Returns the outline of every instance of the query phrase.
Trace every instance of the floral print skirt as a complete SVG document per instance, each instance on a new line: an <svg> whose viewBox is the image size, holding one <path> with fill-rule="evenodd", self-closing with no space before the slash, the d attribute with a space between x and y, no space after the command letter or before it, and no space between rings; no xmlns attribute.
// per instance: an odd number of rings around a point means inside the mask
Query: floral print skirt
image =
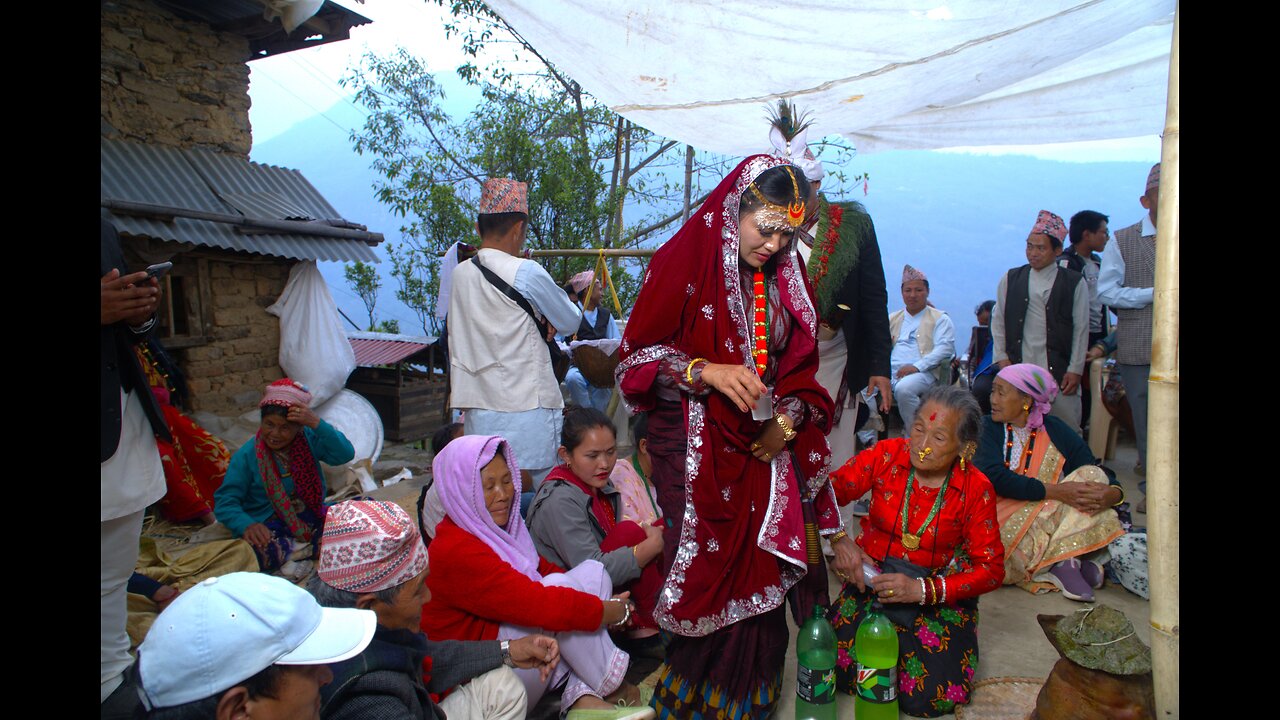
<svg viewBox="0 0 1280 720"><path fill-rule="evenodd" d="M955 706L969 702L978 660L977 628L978 614L976 597L945 604L923 607L907 628L894 623L899 638L898 697L900 710L909 715L920 717L934 717L954 712ZM837 689L853 695L856 673L855 636L863 617L869 612L874 596L870 591L861 592L852 583L844 583L828 614L837 638Z"/></svg>

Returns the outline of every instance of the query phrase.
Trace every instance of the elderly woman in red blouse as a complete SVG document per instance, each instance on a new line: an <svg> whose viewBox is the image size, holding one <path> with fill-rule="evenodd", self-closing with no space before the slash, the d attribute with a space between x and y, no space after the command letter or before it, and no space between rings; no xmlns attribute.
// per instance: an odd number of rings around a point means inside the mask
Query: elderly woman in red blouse
<svg viewBox="0 0 1280 720"><path fill-rule="evenodd" d="M899 637L898 694L901 710L912 716L932 717L954 712L955 705L967 703L977 665L977 596L999 588L1003 579L1003 551L996 514L996 495L989 480L970 461L980 435L980 408L972 395L959 387L935 386L924 395L908 438L891 438L863 451L830 476L841 506L871 491L870 514L861 520L861 534L855 542L841 532L833 536L834 570L845 582L828 615L838 636L837 687L850 694L856 692L853 646L857 628L877 599L896 628ZM863 576L863 563L878 567L881 573L867 582Z"/></svg>

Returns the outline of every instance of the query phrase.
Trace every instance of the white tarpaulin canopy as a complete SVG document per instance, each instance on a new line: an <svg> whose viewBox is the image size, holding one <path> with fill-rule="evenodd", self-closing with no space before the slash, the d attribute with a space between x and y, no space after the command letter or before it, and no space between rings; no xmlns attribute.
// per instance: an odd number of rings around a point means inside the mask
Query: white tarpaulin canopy
<svg viewBox="0 0 1280 720"><path fill-rule="evenodd" d="M545 57L611 108L643 128L704 150L739 156L768 148L766 108L787 97L817 120L808 137L839 134L851 139L860 152L978 145L1033 144L1155 135L1161 131L1165 110L1175 0L929 0L813 0L792 4L765 1L487 0L490 5Z"/></svg>

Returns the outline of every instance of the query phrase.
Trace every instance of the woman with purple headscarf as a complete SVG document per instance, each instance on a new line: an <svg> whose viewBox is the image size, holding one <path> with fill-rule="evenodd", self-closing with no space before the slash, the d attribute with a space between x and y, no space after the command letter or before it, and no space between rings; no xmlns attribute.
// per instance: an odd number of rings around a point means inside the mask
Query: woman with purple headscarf
<svg viewBox="0 0 1280 720"><path fill-rule="evenodd" d="M1093 590L1101 586L1107 545L1124 533L1114 507L1124 501L1124 493L1111 470L1102 467L1082 438L1062 420L1048 414L1059 387L1047 370L1027 362L1007 366L996 375L991 393L991 414L986 420L974 463L988 476L998 495L997 514L1005 547L1005 584L1015 584L1035 594L1058 588L1070 600L1093 601Z"/></svg>
<svg viewBox="0 0 1280 720"><path fill-rule="evenodd" d="M499 436L466 435L451 441L433 460L434 483L447 516L436 526L436 535L429 547L429 601L424 605L420 628L433 640L507 640L538 632L555 635L560 645L561 663L546 681L534 670L515 670L527 688L529 708L534 707L548 688L564 686L561 702L571 720L578 711L598 711L591 717L617 720L653 717L649 708L616 709L613 703L623 701L638 705L639 691L623 679L629 664L629 655L613 646L607 629L625 624L634 608L625 593L614 597L608 573L600 562L588 560L567 572L540 558L514 501L518 498L512 478L520 475L511 446Z"/></svg>

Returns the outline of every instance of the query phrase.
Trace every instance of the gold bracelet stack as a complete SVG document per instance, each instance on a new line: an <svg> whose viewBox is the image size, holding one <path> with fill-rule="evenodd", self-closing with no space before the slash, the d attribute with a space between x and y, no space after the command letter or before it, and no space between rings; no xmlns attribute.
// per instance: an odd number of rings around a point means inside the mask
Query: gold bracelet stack
<svg viewBox="0 0 1280 720"><path fill-rule="evenodd" d="M775 422L781 427L784 433L784 441L788 442L794 439L797 434L784 414L779 413L774 416Z"/></svg>

